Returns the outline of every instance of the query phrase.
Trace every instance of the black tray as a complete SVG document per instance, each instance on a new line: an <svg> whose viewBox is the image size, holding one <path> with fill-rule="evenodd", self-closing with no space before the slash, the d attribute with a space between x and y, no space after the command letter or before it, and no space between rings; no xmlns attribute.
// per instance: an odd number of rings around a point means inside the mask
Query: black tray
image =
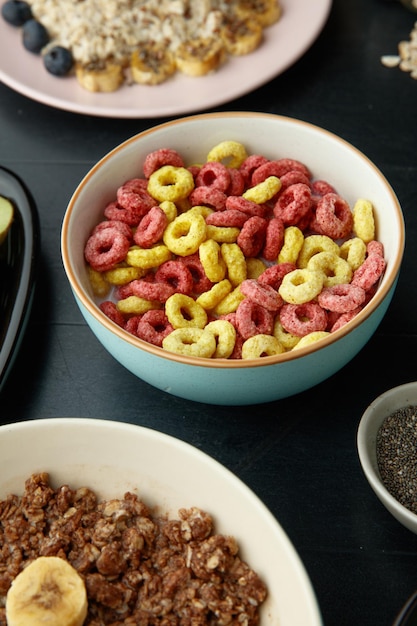
<svg viewBox="0 0 417 626"><path fill-rule="evenodd" d="M0 194L10 200L13 204L15 209L14 220L6 238L0 246L0 392L11 369L22 339L28 319L32 303L35 285L37 261L40 247L40 232L38 215L35 204L30 193L23 183L17 176L7 169L0 167Z"/></svg>

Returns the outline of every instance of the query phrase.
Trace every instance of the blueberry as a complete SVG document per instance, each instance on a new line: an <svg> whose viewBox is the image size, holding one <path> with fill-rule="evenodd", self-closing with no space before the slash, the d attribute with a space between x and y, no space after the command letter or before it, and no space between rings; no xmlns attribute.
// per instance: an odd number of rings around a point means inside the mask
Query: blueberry
<svg viewBox="0 0 417 626"><path fill-rule="evenodd" d="M48 72L56 76L64 76L69 72L73 65L73 58L71 52L67 48L60 46L55 46L48 51L43 57L44 65Z"/></svg>
<svg viewBox="0 0 417 626"><path fill-rule="evenodd" d="M31 52L39 53L43 47L47 44L49 40L49 36L47 31L45 27L39 22L34 19L30 19L24 23L22 30L23 32L23 44L26 49Z"/></svg>
<svg viewBox="0 0 417 626"><path fill-rule="evenodd" d="M28 20L32 18L32 13L30 5L22 0L7 0L2 6L1 12L3 19L14 26L21 26Z"/></svg>

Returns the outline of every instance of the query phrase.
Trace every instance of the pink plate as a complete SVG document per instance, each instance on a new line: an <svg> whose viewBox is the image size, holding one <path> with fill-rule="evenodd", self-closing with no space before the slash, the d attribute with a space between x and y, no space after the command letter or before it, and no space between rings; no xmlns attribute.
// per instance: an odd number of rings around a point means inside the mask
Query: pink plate
<svg viewBox="0 0 417 626"><path fill-rule="evenodd" d="M0 80L19 93L47 105L77 113L116 118L151 118L190 113L226 103L259 87L284 71L303 55L320 33L327 19L331 6L331 0L281 0L282 16L279 22L265 30L265 40L259 49L247 56L231 58L218 72L198 78L187 77L178 73L170 80L158 86L124 86L114 93L90 93L79 86L75 78L57 78L47 73L39 57L26 51L21 42L21 31L0 19Z"/></svg>

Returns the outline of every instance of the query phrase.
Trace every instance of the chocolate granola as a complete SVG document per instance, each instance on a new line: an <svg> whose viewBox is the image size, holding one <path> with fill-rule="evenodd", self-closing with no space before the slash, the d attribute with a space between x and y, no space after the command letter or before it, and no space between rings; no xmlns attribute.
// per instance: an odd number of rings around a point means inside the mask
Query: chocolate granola
<svg viewBox="0 0 417 626"><path fill-rule="evenodd" d="M179 509L177 520L155 515L137 495L127 491L122 499L102 500L88 487L73 489L66 485L53 489L48 473L33 474L26 482L23 496L10 495L0 502L0 626L6 626L5 598L12 581L25 566L39 556L58 556L69 561L85 581L89 605L85 626L173 626L228 625L251 626L259 623L259 609L267 594L266 586L256 573L239 557L237 541L232 537L216 534L212 517L198 508Z"/></svg>

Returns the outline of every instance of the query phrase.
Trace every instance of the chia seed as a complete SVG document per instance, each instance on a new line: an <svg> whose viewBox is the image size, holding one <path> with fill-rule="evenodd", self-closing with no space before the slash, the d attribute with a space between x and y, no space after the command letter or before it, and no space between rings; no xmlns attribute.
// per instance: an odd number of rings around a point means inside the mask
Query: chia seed
<svg viewBox="0 0 417 626"><path fill-rule="evenodd" d="M417 406L408 406L397 410L385 419L378 431L376 441L376 448L378 468L382 481L387 489L395 499L412 512L417 513Z"/></svg>

